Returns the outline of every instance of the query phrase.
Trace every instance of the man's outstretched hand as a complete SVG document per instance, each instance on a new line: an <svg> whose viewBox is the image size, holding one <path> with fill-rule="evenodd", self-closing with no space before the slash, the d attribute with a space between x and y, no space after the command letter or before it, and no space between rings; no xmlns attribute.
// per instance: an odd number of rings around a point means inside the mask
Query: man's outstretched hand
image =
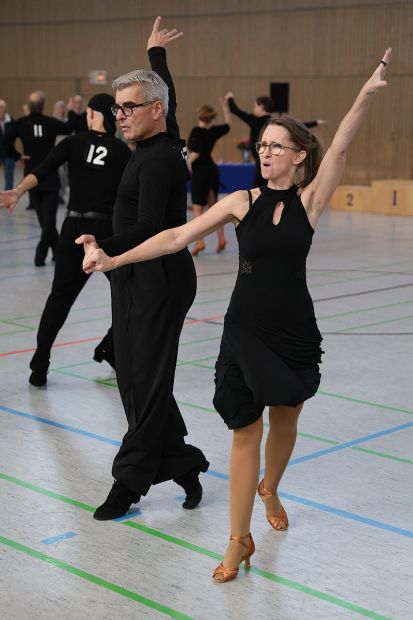
<svg viewBox="0 0 413 620"><path fill-rule="evenodd" d="M170 43L182 37L184 32L180 32L176 29L169 30L165 29L160 30L161 16L158 16L155 20L152 31L148 39L147 46L147 50L154 47L162 47L166 49L169 44Z"/></svg>

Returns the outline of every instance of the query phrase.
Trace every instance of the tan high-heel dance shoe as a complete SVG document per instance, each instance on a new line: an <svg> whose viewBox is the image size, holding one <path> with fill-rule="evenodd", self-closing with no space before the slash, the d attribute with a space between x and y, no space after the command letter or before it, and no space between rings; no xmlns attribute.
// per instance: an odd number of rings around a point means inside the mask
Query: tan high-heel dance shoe
<svg viewBox="0 0 413 620"><path fill-rule="evenodd" d="M216 252L216 253L220 253L225 250L225 249L227 245L227 241L225 240L221 241L219 241L217 245Z"/></svg>
<svg viewBox="0 0 413 620"><path fill-rule="evenodd" d="M202 240L198 240L195 245L191 253L193 255L191 256L196 256L201 252L205 250L206 246L205 242Z"/></svg>
<svg viewBox="0 0 413 620"><path fill-rule="evenodd" d="M250 532L247 536L231 536L230 540L238 543L245 547L247 551L241 559L239 565L244 561L246 570L250 568L250 559L255 551L255 545ZM230 568L224 567L222 562L215 570L213 576L214 581L221 583L227 582L236 578L239 571L239 567ZM248 539L248 543L243 541L243 539Z"/></svg>
<svg viewBox="0 0 413 620"><path fill-rule="evenodd" d="M282 505L281 507L281 513L277 516L270 515L266 514L267 520L273 529L280 531L287 530L289 523L287 514ZM264 503L264 498L267 497L276 496L276 494L268 490L264 486L264 479L258 484L258 493Z"/></svg>

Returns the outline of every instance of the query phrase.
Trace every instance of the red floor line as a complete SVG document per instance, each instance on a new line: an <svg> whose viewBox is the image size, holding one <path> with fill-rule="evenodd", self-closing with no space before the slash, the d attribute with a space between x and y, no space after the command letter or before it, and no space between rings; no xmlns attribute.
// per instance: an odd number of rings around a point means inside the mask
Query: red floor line
<svg viewBox="0 0 413 620"><path fill-rule="evenodd" d="M71 341L54 344L53 347L54 348L91 342L98 340L100 340L104 337L102 336L73 341ZM223 314L219 316L206 317L199 319L191 319L184 322L184 325L193 324L223 318ZM12 351L4 352L0 353L0 357L24 353L33 352L36 350L36 347L33 348L23 349Z"/></svg>
<svg viewBox="0 0 413 620"><path fill-rule="evenodd" d="M193 324L202 322L215 320L220 319L224 317L224 315L218 315L220 316L203 317L205 318L198 319L194 319L186 320L184 323L184 325Z"/></svg>
<svg viewBox="0 0 413 620"><path fill-rule="evenodd" d="M94 337L75 341L71 341L60 343L54 344L53 347L54 348L65 346L79 344L103 339L103 335L98 337ZM30 348L28 349L24 349L6 352L0 353L0 357L17 354L30 352L34 352L37 348Z"/></svg>

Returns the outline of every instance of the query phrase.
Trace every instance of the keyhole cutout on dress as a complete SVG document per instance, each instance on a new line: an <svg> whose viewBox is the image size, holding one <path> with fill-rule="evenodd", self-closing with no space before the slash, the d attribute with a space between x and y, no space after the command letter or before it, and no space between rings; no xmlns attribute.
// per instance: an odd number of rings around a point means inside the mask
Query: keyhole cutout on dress
<svg viewBox="0 0 413 620"><path fill-rule="evenodd" d="M282 215L283 211L285 207L284 203L280 200L276 205L273 213L273 217L272 220L274 225L278 225L280 222Z"/></svg>

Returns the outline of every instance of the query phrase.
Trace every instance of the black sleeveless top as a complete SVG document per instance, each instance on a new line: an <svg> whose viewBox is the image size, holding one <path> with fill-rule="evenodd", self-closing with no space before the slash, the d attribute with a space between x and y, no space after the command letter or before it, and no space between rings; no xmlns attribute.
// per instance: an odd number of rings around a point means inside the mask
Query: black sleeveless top
<svg viewBox="0 0 413 620"><path fill-rule="evenodd" d="M260 339L292 369L317 369L321 359L321 336L316 323L313 304L306 282L306 259L310 249L314 232L295 186L287 190L275 190L263 186L259 197L252 203L250 193L250 210L236 228L239 250L239 272L226 316L226 320L246 329ZM274 209L279 202L285 204L278 225L273 223Z"/></svg>

